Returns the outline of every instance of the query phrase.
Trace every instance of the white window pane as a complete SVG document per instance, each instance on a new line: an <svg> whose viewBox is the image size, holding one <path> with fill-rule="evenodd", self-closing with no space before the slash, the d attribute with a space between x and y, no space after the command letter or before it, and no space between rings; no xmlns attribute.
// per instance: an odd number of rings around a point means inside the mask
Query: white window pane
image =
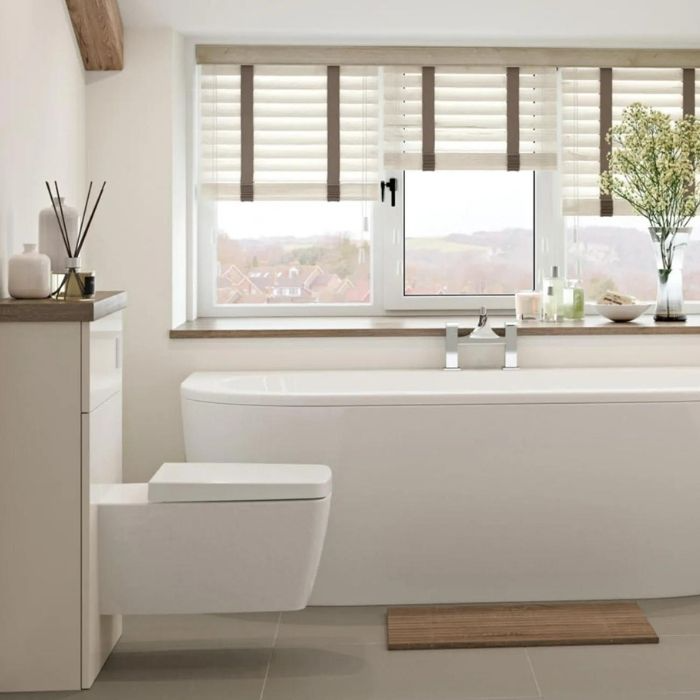
<svg viewBox="0 0 700 700"><path fill-rule="evenodd" d="M368 207L362 202L226 202L217 203L217 275L216 294L217 304L268 304L371 304L370 271L371 267Z"/></svg>
<svg viewBox="0 0 700 700"><path fill-rule="evenodd" d="M413 172L405 172L405 269L404 292L406 296L427 295L511 294L522 289L532 289L534 282L534 180L532 172L464 171Z"/></svg>
<svg viewBox="0 0 700 700"><path fill-rule="evenodd" d="M643 301L654 301L656 297L657 275L654 251L648 231L647 221L642 217L582 217L569 219L567 223L568 257L568 276L582 281L587 300L596 301L609 289L632 295ZM694 233L686 252L684 264L684 295L687 300L700 300L700 234Z"/></svg>

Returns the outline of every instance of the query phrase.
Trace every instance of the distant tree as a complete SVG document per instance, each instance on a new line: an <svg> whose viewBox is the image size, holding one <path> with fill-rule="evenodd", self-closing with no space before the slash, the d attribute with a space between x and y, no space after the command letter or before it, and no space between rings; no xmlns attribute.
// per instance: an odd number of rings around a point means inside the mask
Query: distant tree
<svg viewBox="0 0 700 700"><path fill-rule="evenodd" d="M323 248L316 246L310 246L312 247L301 248L293 250L292 254L301 265L315 265L320 263L318 262L322 259L323 253Z"/></svg>
<svg viewBox="0 0 700 700"><path fill-rule="evenodd" d="M358 264L358 248L354 242L347 236L343 236L339 242L336 253L336 259L333 264L333 271L342 278L351 277Z"/></svg>

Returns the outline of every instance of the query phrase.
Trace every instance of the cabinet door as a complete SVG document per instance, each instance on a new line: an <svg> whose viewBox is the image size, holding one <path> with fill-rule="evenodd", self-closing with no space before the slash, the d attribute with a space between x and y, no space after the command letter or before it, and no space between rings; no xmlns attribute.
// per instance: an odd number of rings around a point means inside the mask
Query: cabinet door
<svg viewBox="0 0 700 700"><path fill-rule="evenodd" d="M122 344L123 340L122 319L122 312L116 312L96 321L82 324L82 412L90 412L121 390L122 378Z"/></svg>
<svg viewBox="0 0 700 700"><path fill-rule="evenodd" d="M122 395L118 391L91 412L82 414L83 519L82 582L83 589L82 602L82 688L89 688L92 684L119 637L121 633L121 616L100 615L98 556L98 532L99 522L96 496L100 490L122 481Z"/></svg>
<svg viewBox="0 0 700 700"><path fill-rule="evenodd" d="M81 602L80 585L81 538L80 441L80 350L81 330L78 322L0 322L0 692L71 690L80 689Z"/></svg>

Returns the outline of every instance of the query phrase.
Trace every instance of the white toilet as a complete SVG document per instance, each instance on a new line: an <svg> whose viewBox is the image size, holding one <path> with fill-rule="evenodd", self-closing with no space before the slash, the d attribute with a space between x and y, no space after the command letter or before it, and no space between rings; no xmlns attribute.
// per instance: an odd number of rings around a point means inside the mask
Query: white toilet
<svg viewBox="0 0 700 700"><path fill-rule="evenodd" d="M101 614L223 613L294 610L306 607L312 590L325 536L331 497L331 470L325 465L310 465L204 463L165 463L149 483L104 485L96 490L91 500L98 505L99 589Z"/></svg>

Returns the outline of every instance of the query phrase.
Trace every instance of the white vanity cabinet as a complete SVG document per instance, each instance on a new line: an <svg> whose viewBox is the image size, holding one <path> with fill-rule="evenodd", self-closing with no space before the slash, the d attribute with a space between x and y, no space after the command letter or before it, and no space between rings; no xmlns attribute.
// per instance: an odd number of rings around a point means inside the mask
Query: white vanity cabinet
<svg viewBox="0 0 700 700"><path fill-rule="evenodd" d="M90 687L121 632L121 618L99 615L96 574L96 508L90 506L92 492L122 479L122 313L126 300L125 293L102 292L91 301L28 301L0 300L0 692L22 691L73 690Z"/></svg>

